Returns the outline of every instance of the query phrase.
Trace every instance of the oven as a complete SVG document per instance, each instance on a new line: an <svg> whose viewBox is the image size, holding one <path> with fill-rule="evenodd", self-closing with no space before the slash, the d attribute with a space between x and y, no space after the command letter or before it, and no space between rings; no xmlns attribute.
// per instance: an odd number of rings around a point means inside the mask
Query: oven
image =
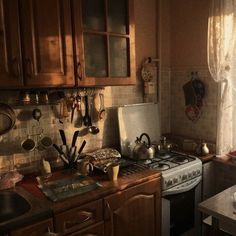
<svg viewBox="0 0 236 236"><path fill-rule="evenodd" d="M188 162L176 167L162 172L162 236L172 236L187 235L191 236L196 235L201 235L201 217L199 212L197 209L198 204L201 200L201 191L202 169L202 164L200 160L196 157L188 156L184 154L177 154L179 159L180 156L184 158L188 159ZM171 160L174 161L175 157Z"/></svg>
<svg viewBox="0 0 236 236"><path fill-rule="evenodd" d="M201 235L201 217L199 212L197 209L198 204L201 200L201 180L196 185L192 187L190 186L187 191L177 193L164 196L162 196L162 236L172 236L187 235L191 236L196 235Z"/></svg>

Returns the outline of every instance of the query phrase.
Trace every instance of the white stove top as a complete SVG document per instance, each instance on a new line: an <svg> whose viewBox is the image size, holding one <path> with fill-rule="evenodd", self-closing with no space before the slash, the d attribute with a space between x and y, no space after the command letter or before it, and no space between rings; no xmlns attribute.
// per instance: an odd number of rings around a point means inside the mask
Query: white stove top
<svg viewBox="0 0 236 236"><path fill-rule="evenodd" d="M174 191L178 192L183 191L187 187L193 186L195 183L201 179L202 171L202 163L200 159L194 156L188 155L178 152L170 152L164 156L162 155L158 156L151 160L141 161L142 165L146 165L150 168L161 171L162 175L162 191L169 194Z"/></svg>

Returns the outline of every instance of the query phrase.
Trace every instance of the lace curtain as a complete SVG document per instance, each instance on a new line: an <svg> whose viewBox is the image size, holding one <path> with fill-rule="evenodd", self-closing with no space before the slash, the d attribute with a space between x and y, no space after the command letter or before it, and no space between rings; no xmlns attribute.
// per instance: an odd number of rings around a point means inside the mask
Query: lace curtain
<svg viewBox="0 0 236 236"><path fill-rule="evenodd" d="M218 98L217 133L217 154L222 155L227 153L232 150L236 149L236 77L236 46L235 48L236 40L236 0L211 0L210 13L208 23L208 64L209 70L213 78L218 83L219 91Z"/></svg>

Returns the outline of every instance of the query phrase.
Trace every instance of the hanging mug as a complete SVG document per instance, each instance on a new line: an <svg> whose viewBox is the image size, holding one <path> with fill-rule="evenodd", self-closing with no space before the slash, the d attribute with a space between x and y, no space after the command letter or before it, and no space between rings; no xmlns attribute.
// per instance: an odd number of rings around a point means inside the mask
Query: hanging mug
<svg viewBox="0 0 236 236"><path fill-rule="evenodd" d="M38 149L40 150L44 150L49 148L52 147L53 143L52 139L48 136L45 136L41 138L38 142Z"/></svg>
<svg viewBox="0 0 236 236"><path fill-rule="evenodd" d="M35 141L31 138L27 137L26 139L21 142L21 146L24 150L29 152L34 150L36 146L36 145Z"/></svg>

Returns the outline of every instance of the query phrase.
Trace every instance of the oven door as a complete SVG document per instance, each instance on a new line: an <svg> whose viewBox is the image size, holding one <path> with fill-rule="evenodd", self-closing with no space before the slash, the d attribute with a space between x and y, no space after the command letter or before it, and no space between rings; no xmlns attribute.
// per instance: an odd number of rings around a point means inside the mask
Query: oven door
<svg viewBox="0 0 236 236"><path fill-rule="evenodd" d="M200 225L200 213L196 210L197 206L201 199L201 185L200 183L195 187L188 191L176 194L166 196L162 198L162 236L176 236L183 235L187 232L195 232L190 235L200 235L196 233L201 232Z"/></svg>

